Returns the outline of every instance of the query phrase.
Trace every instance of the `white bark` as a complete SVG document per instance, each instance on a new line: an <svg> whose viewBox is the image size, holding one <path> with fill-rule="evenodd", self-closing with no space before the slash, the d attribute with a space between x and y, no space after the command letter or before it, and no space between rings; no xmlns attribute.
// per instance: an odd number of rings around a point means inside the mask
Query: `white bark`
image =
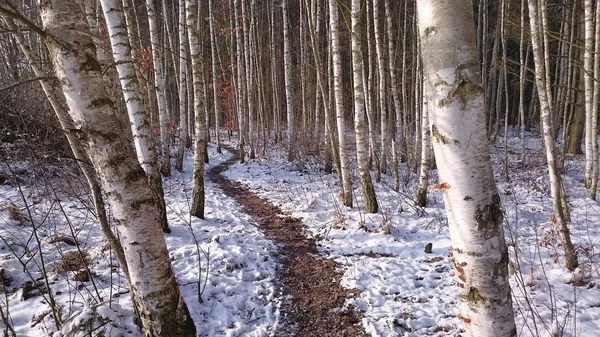
<svg viewBox="0 0 600 337"><path fill-rule="evenodd" d="M190 146L189 128L187 120L188 120L187 102L188 86L187 87L188 68L187 64L188 60L188 46L186 24L185 0L179 0L179 20L178 24L179 46L179 81L178 85L179 103L179 140L177 157L176 162L176 169L181 172L183 172L183 164L185 148Z"/></svg>
<svg viewBox="0 0 600 337"><path fill-rule="evenodd" d="M249 154L250 159L255 159L255 142L254 138L255 134L255 130L256 114L254 100L254 67L252 63L251 56L253 54L252 50L251 25L249 21L253 20L252 10L248 10L247 7L246 1L241 1L242 15L242 21L244 41L244 52L245 72L246 96L248 115L247 123L248 125L248 132L247 137L248 145L250 149ZM251 0L251 7L254 7L254 0ZM250 15L252 19L249 19Z"/></svg>
<svg viewBox="0 0 600 337"><path fill-rule="evenodd" d="M289 25L287 0L283 0L282 3L283 25L284 58L284 74L285 88L288 134L287 132L288 154L288 160L292 160L294 156L294 148L293 143L295 130L293 125L294 121L293 105L292 76L292 65L290 47L290 29Z"/></svg>
<svg viewBox="0 0 600 337"><path fill-rule="evenodd" d="M171 266L160 222L160 211L157 206L143 170L123 133L119 131L119 122L117 118L114 103L106 94L100 67L95 57L95 49L78 3L69 1L40 2L42 21L45 29L52 37L45 40L75 126L85 142L86 151L99 175L117 224L129 269L130 279L130 289L138 320L146 336L196 336L195 326L180 293Z"/></svg>
<svg viewBox="0 0 600 337"><path fill-rule="evenodd" d="M387 152L389 147L388 126L388 114L386 106L386 82L385 61L383 35L381 31L379 4L379 0L373 0L373 18L375 41L375 47L377 59L378 79L378 92L377 90L378 103L380 110L380 140L381 152L380 169L381 173L387 173Z"/></svg>
<svg viewBox="0 0 600 337"><path fill-rule="evenodd" d="M98 222L103 234L114 251L125 278L129 280L129 272L122 245L111 228L106 211L100 184L93 166L89 164L90 160L83 148L81 141L77 138L76 133L72 132L75 128L71 118L57 99L57 92L53 90L52 83L46 80L40 80L39 82L45 95L56 115L60 125L66 137L74 156L86 179L90 188ZM47 77L38 64L30 47L26 42L22 33L14 23L11 18L0 13L0 18L1 16L17 41L18 45L28 61L35 75L40 79ZM54 300L51 296L49 299Z"/></svg>
<svg viewBox="0 0 600 337"><path fill-rule="evenodd" d="M600 98L600 6L597 2L595 13L595 23L596 21L594 36L595 34L594 61L594 83L592 103L592 109L591 132L592 146L591 151L593 155L592 164L592 172L590 190L590 197L592 200L596 200L596 194L598 182L600 167L598 151L598 105Z"/></svg>
<svg viewBox="0 0 600 337"><path fill-rule="evenodd" d="M526 68L526 62L527 62L525 49L530 50L525 45L525 29L520 29L519 54L519 59L520 63L519 72L519 121L520 128L519 131L519 135L523 140L523 149L525 145L525 111L524 94L525 90ZM521 0L520 17L520 21L521 27L525 27L526 7L525 0Z"/></svg>
<svg viewBox="0 0 600 337"><path fill-rule="evenodd" d="M235 30L236 50L237 77L236 92L236 105L238 117L238 133L239 143L240 161L242 164L245 160L244 145L245 147L245 137L244 132L245 128L243 106L243 98L244 82L242 73L244 70L242 63L243 55L241 30L238 9L239 0L234 0L233 4L236 21L234 20L236 24Z"/></svg>
<svg viewBox="0 0 600 337"><path fill-rule="evenodd" d="M566 202L566 197L561 176L558 169L556 159L556 151L554 141L554 130L552 108L550 93L547 89L548 69L544 56L548 52L541 36L542 27L540 24L540 13L537 11L545 11L545 7L539 7L537 0L528 0L530 23L531 38L535 67L535 77L540 105L540 114L542 125L542 133L546 155L546 159L548 167L552 202L556 227L560 230L561 239L565 253L565 267L573 271L578 265L577 256L571 241L569 228L568 224L570 219L568 206Z"/></svg>
<svg viewBox="0 0 600 337"><path fill-rule="evenodd" d="M340 160L340 165L342 185L342 197L344 206L352 207L353 203L352 196L352 185L349 160L346 147L345 130L345 115L343 103L342 80L342 71L339 36L339 18L337 0L329 0L331 49L333 68L333 88L334 94L338 136L338 149Z"/></svg>
<svg viewBox="0 0 600 337"><path fill-rule="evenodd" d="M120 1L114 0L100 0L108 30L112 51L120 81L121 89L124 98L131 127L138 160L147 176L161 210L161 219L164 231L170 232L167 218L161 177L159 172L154 140L150 126L149 115L143 106L141 94L135 69L132 65L131 47L128 37L125 18Z"/></svg>
<svg viewBox="0 0 600 337"><path fill-rule="evenodd" d="M213 93L213 101L215 120L215 139L217 147L217 152L221 154L220 131L221 119L221 115L220 102L218 92L217 61L217 49L214 17L213 8L213 0L208 0L209 9L210 33L211 49L212 71Z"/></svg>
<svg viewBox="0 0 600 337"><path fill-rule="evenodd" d="M452 255L456 273L456 281L459 288L459 317L465 324L466 337L516 336L511 296L508 280L508 254L503 231L503 213L493 174L485 125L484 94L481 84L481 71L477 57L476 38L471 1L440 2L433 0L419 0L417 4L418 22L421 41L424 74L430 110L429 114L432 140L440 181L439 187L443 192L452 245Z"/></svg>
<svg viewBox="0 0 600 337"><path fill-rule="evenodd" d="M428 100L424 93L421 114L421 147L419 177L419 182L416 194L415 203L419 206L424 208L427 204L427 193L429 178L429 172L430 168L429 161L431 149L431 140L429 126L429 111ZM425 87L424 90L426 92Z"/></svg>
<svg viewBox="0 0 600 337"><path fill-rule="evenodd" d="M585 0L584 3L584 64L583 68L584 84L585 120L585 171L584 184L587 189L591 187L593 171L593 160L594 156L592 143L594 143L592 136L592 131L594 127L592 123L593 103L594 86L593 79L593 68L594 54L593 56L594 43L593 0Z"/></svg>
<svg viewBox="0 0 600 337"><path fill-rule="evenodd" d="M361 15L360 0L352 0L351 7L351 31L352 57L354 88L354 108L355 116L354 123L356 142L357 160L362 189L365 212L370 213L377 213L378 209L378 204L369 169L368 156L368 147L366 139L367 135L365 121L365 103L363 81L363 65L361 35Z"/></svg>
<svg viewBox="0 0 600 337"><path fill-rule="evenodd" d="M190 211L191 215L204 219L204 205L205 201L204 180L204 161L206 153L206 114L204 105L203 84L203 72L200 47L200 34L198 30L198 17L197 15L198 7L195 0L186 0L186 18L190 55L192 63L194 102L195 123L194 144L193 197Z"/></svg>
<svg viewBox="0 0 600 337"><path fill-rule="evenodd" d="M393 189L399 192L400 184L399 163L403 146L403 141L404 137L403 132L402 114L401 105L397 84L395 56L395 49L394 38L392 30L392 14L390 6L390 0L384 0L387 29L388 43L388 64L390 75L390 82L392 95L394 104L395 120L395 132L392 139L393 149L393 172L394 178Z"/></svg>
<svg viewBox="0 0 600 337"><path fill-rule="evenodd" d="M155 0L146 0L146 4L148 17L154 72L154 85L158 108L159 124L161 143L161 151L162 159L160 171L165 176L170 176L170 162L168 126L169 118L167 110L165 94L165 76L162 63L162 46L159 39L159 26L157 22L156 15Z"/></svg>

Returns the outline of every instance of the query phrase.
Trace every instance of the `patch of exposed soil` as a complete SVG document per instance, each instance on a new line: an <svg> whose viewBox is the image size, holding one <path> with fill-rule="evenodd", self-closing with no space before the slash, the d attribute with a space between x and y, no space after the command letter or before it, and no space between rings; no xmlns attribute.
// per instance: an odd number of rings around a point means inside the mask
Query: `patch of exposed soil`
<svg viewBox="0 0 600 337"><path fill-rule="evenodd" d="M344 289L339 282L343 273L343 267L338 263L320 255L316 248L315 240L306 236L301 220L285 215L282 210L251 192L244 185L227 179L220 174L228 169L237 159L237 151L227 148L236 154L236 158L230 160L209 170L206 175L221 188L225 194L237 200L248 214L254 217L265 233L277 243L280 248L280 262L282 267L279 271L278 286L282 294L281 320L276 336L329 336L333 337L352 336L367 336L361 325L362 315L353 306L344 306L346 299L358 296L358 290Z"/></svg>

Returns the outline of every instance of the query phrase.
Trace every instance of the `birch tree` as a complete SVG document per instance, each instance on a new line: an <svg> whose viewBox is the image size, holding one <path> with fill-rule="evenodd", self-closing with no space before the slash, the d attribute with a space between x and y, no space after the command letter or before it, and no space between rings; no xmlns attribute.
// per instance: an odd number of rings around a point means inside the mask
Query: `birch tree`
<svg viewBox="0 0 600 337"><path fill-rule="evenodd" d="M188 70L188 60L187 56L188 45L186 23L185 0L179 0L179 13L178 29L179 41L179 81L178 85L179 103L179 134L180 138L178 146L178 151L176 159L176 169L182 173L185 148L191 147L191 141L189 135L188 114L187 108L188 106L187 102L188 88L187 84Z"/></svg>
<svg viewBox="0 0 600 337"><path fill-rule="evenodd" d="M350 170L349 160L346 148L345 127L345 118L343 103L342 80L342 71L340 47L339 34L339 18L337 0L329 0L331 49L333 67L333 87L338 135L338 149L340 161L340 170L342 185L342 198L344 206L352 207L352 184ZM360 80L362 84L362 72Z"/></svg>
<svg viewBox="0 0 600 337"><path fill-rule="evenodd" d="M384 47L383 38L383 34L381 30L379 4L379 0L373 0L373 19L375 42L375 48L377 60L378 80L377 102L379 107L380 115L380 135L381 157L379 169L380 169L381 173L387 173L387 154L389 141L387 132L388 126L388 116L386 105L386 80Z"/></svg>
<svg viewBox="0 0 600 337"><path fill-rule="evenodd" d="M293 141L295 132L293 123L294 123L292 81L292 65L290 47L290 32L288 13L288 7L287 0L283 0L282 3L283 27L284 57L284 76L285 88L288 135L287 133L288 153L288 160L292 161L294 150Z"/></svg>
<svg viewBox="0 0 600 337"><path fill-rule="evenodd" d="M593 53L594 43L594 29L593 0L584 0L584 62L582 74L584 78L585 124L585 171L584 184L587 189L591 187L593 171L593 159L595 155L593 151L593 145L592 130L596 127L592 125L593 101L594 88L593 79L593 63L594 57Z"/></svg>
<svg viewBox="0 0 600 337"><path fill-rule="evenodd" d="M192 68L194 103L195 126L194 141L194 160L192 202L190 214L204 220L205 189L204 191L204 167L206 152L206 116L204 104L203 85L203 71L200 47L200 34L198 30L198 7L195 0L186 0L186 20L191 61L192 61Z"/></svg>
<svg viewBox="0 0 600 337"><path fill-rule="evenodd" d="M421 43L424 74L430 109L429 113L433 147L438 169L440 182L438 188L442 190L448 219L452 246L452 255L459 292L459 317L465 324L466 336L476 337L499 336L516 336L510 288L508 280L508 254L503 231L503 213L492 170L485 125L484 94L481 84L481 71L477 57L476 38L471 1L440 2L433 0L418 0L417 5L418 21Z"/></svg>
<svg viewBox="0 0 600 337"><path fill-rule="evenodd" d="M129 283L136 319L145 336L196 336L196 330L179 290L171 265L160 222L160 212L145 174L124 134L120 130L114 103L106 93L99 64L95 56L95 48L78 1L40 1L40 8L43 25L46 32L45 41L64 94L74 126L80 135L88 155L97 171L113 211L112 216L116 221L130 273Z"/></svg>
<svg viewBox="0 0 600 337"><path fill-rule="evenodd" d="M243 74L244 69L242 64L243 59L242 38L242 27L240 27L240 22L236 19L239 17L238 8L239 0L233 0L233 6L234 16L236 20L232 20L236 27L233 27L235 32L236 48L236 72L237 76L236 87L236 106L238 118L238 137L239 144L240 162L244 164L245 156L244 148L245 144L244 125L243 98L244 78Z"/></svg>
<svg viewBox="0 0 600 337"><path fill-rule="evenodd" d="M547 82L548 78L549 67L545 61L545 53L549 52L544 43L542 36L542 24L540 21L540 12L546 11L544 7L540 7L537 0L528 0L531 40L535 66L535 80L540 106L540 115L542 126L542 134L548 168L552 202L554 212L552 221L559 231L565 254L565 267L570 270L574 270L578 265L578 261L576 253L570 237L569 223L570 219L569 210L566 200L566 196L560 173L558 169L557 162L556 150L554 142L553 107L551 94L548 89L549 85Z"/></svg>
<svg viewBox="0 0 600 337"><path fill-rule="evenodd" d="M595 17L595 27L594 36L595 40L594 53L594 82L592 102L592 109L591 113L592 117L591 122L591 133L592 147L591 147L593 156L592 161L592 172L590 188L590 197L592 200L596 200L596 196L600 167L598 151L598 106L600 98L600 5L596 2Z"/></svg>
<svg viewBox="0 0 600 337"><path fill-rule="evenodd" d="M421 113L421 150L419 174L419 183L416 194L415 203L419 206L424 208L427 204L427 193L429 178L429 171L430 169L429 160L431 148L431 140L429 126L429 110L427 97L423 97L423 101Z"/></svg>
<svg viewBox="0 0 600 337"><path fill-rule="evenodd" d="M72 120L59 101L57 91L54 91L51 81L43 79L47 77L38 63L31 48L27 43L25 38L19 28L10 17L0 12L0 15L15 38L22 52L28 61L34 73L40 80L39 82L46 97L56 115L63 132L64 132L75 159L82 171L90 188L90 190L98 223L111 248L115 253L117 260L126 279L129 279L129 271L123 248L117 237L111 227L106 210L101 185L93 166L90 164L90 160L85 151L82 143L76 135L75 128Z"/></svg>
<svg viewBox="0 0 600 337"><path fill-rule="evenodd" d="M354 86L353 90L354 94L354 123L356 142L356 146L358 169L360 177L364 203L365 212L374 213L378 213L378 205L376 196L369 169L368 154L369 151L366 139L367 135L365 121L365 102L363 80L363 65L361 35L361 0L352 0L351 7L351 34L353 74Z"/></svg>
<svg viewBox="0 0 600 337"><path fill-rule="evenodd" d="M166 100L165 95L165 86L164 71L162 61L162 46L159 37L159 26L157 21L155 4L156 0L146 0L152 53L154 72L154 86L158 107L159 125L161 144L161 150L162 160L160 170L163 175L167 177L171 175L170 170L169 136L168 131L168 117Z"/></svg>
<svg viewBox="0 0 600 337"><path fill-rule="evenodd" d="M166 212L163 187L156 154L154 140L147 111L143 106L141 94L135 69L132 65L131 46L129 42L123 10L120 2L115 0L100 0L107 26L110 39L112 52L116 67L130 122L138 160L147 175L149 182L161 211L161 219L164 232L170 232Z"/></svg>
<svg viewBox="0 0 600 337"><path fill-rule="evenodd" d="M395 132L392 138L392 167L394 180L393 184L393 188L396 192L400 190L400 183L399 164L401 153L403 146L403 129L401 105L399 92L397 86L397 82L395 56L396 49L392 32L392 12L390 6L390 0L384 0L385 11L388 40L388 68L390 75L390 85L394 104L395 120Z"/></svg>
<svg viewBox="0 0 600 337"><path fill-rule="evenodd" d="M213 8L214 7L213 0L209 0L208 3L209 13L209 17L211 53L212 74L213 94L213 104L215 120L215 140L217 147L217 152L221 154L221 147L219 130L221 122L221 112L219 98L218 94L217 63L217 45L216 38L214 17Z"/></svg>

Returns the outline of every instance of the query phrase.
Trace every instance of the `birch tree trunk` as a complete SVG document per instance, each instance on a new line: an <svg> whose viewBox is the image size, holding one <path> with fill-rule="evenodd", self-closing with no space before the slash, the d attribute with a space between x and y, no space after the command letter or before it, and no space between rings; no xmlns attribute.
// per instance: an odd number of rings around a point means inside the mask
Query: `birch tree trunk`
<svg viewBox="0 0 600 337"><path fill-rule="evenodd" d="M164 232L170 233L167 216L163 187L156 154L154 140L147 111L143 106L143 102L135 69L132 65L131 46L129 42L123 10L120 2L116 0L100 0L103 9L111 44L113 57L115 62L121 86L121 91L124 97L131 127L138 160L146 174L161 212L161 221Z"/></svg>
<svg viewBox="0 0 600 337"><path fill-rule="evenodd" d="M392 167L394 180L393 185L394 191L398 192L400 189L400 180L399 165L403 143L403 129L401 103L397 86L395 55L396 48L395 47L392 29L392 14L390 6L390 0L384 0L386 21L387 25L388 45L388 68L390 75L390 82L392 95L394 104L395 120L395 132L392 138Z"/></svg>
<svg viewBox="0 0 600 337"><path fill-rule="evenodd" d="M190 214L204 220L205 189L204 191L204 167L206 152L206 116L204 104L203 85L203 71L200 47L200 34L198 30L198 7L195 0L186 0L186 20L190 53L192 64L193 87L194 97L195 130L194 137L194 161L192 201Z"/></svg>
<svg viewBox="0 0 600 337"><path fill-rule="evenodd" d="M274 119L273 117L274 140L276 144L280 139L280 134L279 130L280 126L280 121L279 121L281 112L279 95L280 93L279 87L280 79L278 75L278 59L276 53L276 44L275 21L276 23L275 15L276 15L274 2L272 2L269 7L270 19L270 52L271 68L272 96L272 100Z"/></svg>
<svg viewBox="0 0 600 337"><path fill-rule="evenodd" d="M365 104L363 80L363 65L361 35L361 0L352 0L351 7L351 31L352 57L354 88L354 107L355 117L354 122L358 169L361 181L365 212L370 213L378 213L378 205L376 196L369 169L368 156L368 147L366 139L367 135L365 121Z"/></svg>
<svg viewBox="0 0 600 337"><path fill-rule="evenodd" d="M593 77L594 72L593 68L594 54L593 56L594 43L593 0L584 0L584 64L582 73L584 80L585 123L585 171L584 184L587 189L591 187L593 171L593 161L594 155L592 145L594 141L592 137L592 129L595 127L592 125L593 101L594 88Z"/></svg>
<svg viewBox="0 0 600 337"><path fill-rule="evenodd" d="M590 197L592 200L596 200L596 195L599 175L600 167L598 151L598 105L600 98L600 5L596 2L595 17L595 29L594 33L595 37L594 58L594 80L592 104L591 136L592 142L592 148L591 148L593 156L592 161L592 172L590 188Z"/></svg>
<svg viewBox="0 0 600 337"><path fill-rule="evenodd" d="M146 0L151 44L154 70L154 84L156 97L158 106L159 126L160 130L162 162L160 170L163 175L167 177L171 175L170 170L169 135L168 132L168 120L169 120L165 95L165 83L163 66L162 61L163 59L162 46L159 39L159 27L156 16L155 0Z"/></svg>
<svg viewBox="0 0 600 337"><path fill-rule="evenodd" d="M548 165L551 194L554 216L553 222L560 233L561 239L565 253L565 267L570 270L574 270L578 265L578 261L576 253L570 237L569 223L570 219L568 206L566 200L566 196L556 160L556 151L554 141L554 130L552 109L550 93L547 89L547 72L549 70L545 61L544 63L544 51L547 51L543 43L541 35L541 28L539 16L539 11L546 11L545 7L539 7L537 0L528 0L528 5L530 22L531 40L535 66L535 77L540 105L540 114L543 130L543 137L546 156L546 160Z"/></svg>
<svg viewBox="0 0 600 337"><path fill-rule="evenodd" d="M113 211L112 215L117 224L129 269L131 294L136 313L136 318L145 336L196 336L196 330L179 290L171 265L160 222L161 214L143 170L123 133L119 129L114 103L106 94L99 65L95 57L95 49L78 2L68 1L41 1L40 8L43 25L48 35L46 43L69 108L76 129L85 143L85 149L97 171Z"/></svg>
<svg viewBox="0 0 600 337"><path fill-rule="evenodd" d="M485 123L484 92L481 86L481 71L477 57L476 38L471 1L440 2L433 0L419 0L417 4L420 37L422 42L422 58L430 109L429 114L432 140L440 181L439 187L443 192L452 243L452 255L456 273L456 281L459 288L459 317L465 324L466 337L516 336L510 288L508 280L508 254L503 231L503 213L492 170Z"/></svg>
<svg viewBox="0 0 600 337"><path fill-rule="evenodd" d="M285 88L288 135L287 133L288 153L288 160L291 161L294 157L294 148L293 144L294 136L294 122L293 105L292 76L291 69L292 65L290 47L290 31L288 15L288 7L287 0L283 0L282 3L283 27L284 59L284 74Z"/></svg>
<svg viewBox="0 0 600 337"><path fill-rule="evenodd" d="M236 63L237 67L236 71L237 75L236 96L236 105L238 117L238 134L239 142L240 162L244 164L245 158L245 154L244 150L245 142L245 137L244 132L245 128L243 106L244 77L243 74L244 69L242 63L243 58L242 39L242 28L240 25L238 6L239 0L234 0L233 5L235 18L234 23L236 24L235 29L236 51Z"/></svg>
<svg viewBox="0 0 600 337"><path fill-rule="evenodd" d="M82 142L77 138L72 119L60 104L52 87L52 83L46 80L40 80L39 82L45 95L56 115L62 129L72 150L75 160L82 171L90 188L91 193L98 222L101 229L110 246L114 251L125 278L129 281L129 271L123 248L117 237L111 228L106 211L101 186L94 168L90 163L90 159L85 152ZM0 15L12 33L36 76L41 79L47 77L34 58L34 54L22 33L10 17L0 14ZM54 300L51 296L50 300Z"/></svg>
<svg viewBox="0 0 600 337"><path fill-rule="evenodd" d="M338 135L338 149L340 161L340 165L342 186L342 196L343 204L348 207L352 207L353 203L352 196L352 185L349 160L346 147L345 130L345 119L343 102L342 79L342 71L339 35L339 18L337 0L330 0L329 5L330 19L331 49L333 69L333 86ZM361 74L360 83L362 83L362 72Z"/></svg>
<svg viewBox="0 0 600 337"><path fill-rule="evenodd" d="M419 183L416 194L415 200L415 204L421 207L425 207L427 204L427 193L429 173L430 168L429 161L431 149L431 140L429 128L429 112L428 99L426 96L426 89L424 85L424 94L421 115L421 150L419 176Z"/></svg>
<svg viewBox="0 0 600 337"><path fill-rule="evenodd" d="M178 30L179 40L179 83L178 87L179 101L179 129L180 140L178 146L178 151L176 161L176 170L183 172L183 164L185 148L189 148L191 146L191 142L188 131L189 127L187 122L188 118L187 100L188 88L187 84L188 70L188 51L187 53L188 46L186 26L186 21L185 0L178 0L179 12Z"/></svg>
<svg viewBox="0 0 600 337"><path fill-rule="evenodd" d="M525 144L525 110L524 95L525 89L526 71L528 58L526 58L526 52L529 52L529 47L525 45L525 28L526 7L525 0L520 0L520 22L522 29L520 29L519 56L520 65L519 70L519 126L520 124L519 133L519 137L523 139L523 147Z"/></svg>
<svg viewBox="0 0 600 337"><path fill-rule="evenodd" d="M373 50L372 44L374 39L371 38L372 23L373 19L372 1L370 0L365 2L366 12L366 35L367 49L365 53L367 56L366 61L366 69L363 69L363 83L365 94L365 107L368 125L369 162L373 169L375 174L375 181L380 182L381 178L380 157L377 150L376 133L377 128L376 119L380 107L379 102L379 90L374 93L376 73L377 73L376 54ZM378 98L374 100L374 94Z"/></svg>
<svg viewBox="0 0 600 337"><path fill-rule="evenodd" d="M389 146L388 127L388 114L386 106L386 82L385 61L383 35L381 30L379 4L379 0L373 0L373 18L375 41L375 49L377 58L378 80L378 89L377 93L380 116L380 135L381 157L379 169L381 173L387 173L387 154Z"/></svg>
<svg viewBox="0 0 600 337"><path fill-rule="evenodd" d="M247 108L247 116L248 132L247 137L248 145L250 149L249 154L249 159L255 159L255 143L254 139L255 133L255 119L256 113L253 94L254 90L254 71L251 59L252 51L252 46L250 28L250 22L251 10L247 9L246 1L241 1L242 15L242 21L244 41L244 59L245 67L244 65L246 79L245 81ZM253 7L255 1L253 0L250 5Z"/></svg>
<svg viewBox="0 0 600 337"><path fill-rule="evenodd" d="M215 140L217 147L217 153L221 153L221 147L219 131L220 131L221 119L221 114L220 103L218 93L217 64L217 45L216 38L214 17L213 8L213 0L208 0L209 13L209 17L211 49L212 71L213 93L213 100L215 120Z"/></svg>

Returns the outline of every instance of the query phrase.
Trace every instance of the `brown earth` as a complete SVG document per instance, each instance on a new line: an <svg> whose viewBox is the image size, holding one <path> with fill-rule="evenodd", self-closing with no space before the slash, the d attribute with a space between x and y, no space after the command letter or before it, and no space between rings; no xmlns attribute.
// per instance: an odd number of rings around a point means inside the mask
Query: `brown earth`
<svg viewBox="0 0 600 337"><path fill-rule="evenodd" d="M315 240L306 236L301 220L287 215L279 208L260 198L241 183L228 180L220 174L225 171L238 160L238 151L228 147L228 149L236 154L235 158L225 162L207 171L207 176L221 188L225 194L237 200L245 211L256 220L268 237L275 241L280 248L277 286L281 294L281 321L274 336L328 336L332 337L351 336L367 336L361 325L362 314L351 306L344 306L346 299L358 296L359 292L355 289L351 290L343 288L340 283L344 268L338 263L322 256L317 250Z"/></svg>

